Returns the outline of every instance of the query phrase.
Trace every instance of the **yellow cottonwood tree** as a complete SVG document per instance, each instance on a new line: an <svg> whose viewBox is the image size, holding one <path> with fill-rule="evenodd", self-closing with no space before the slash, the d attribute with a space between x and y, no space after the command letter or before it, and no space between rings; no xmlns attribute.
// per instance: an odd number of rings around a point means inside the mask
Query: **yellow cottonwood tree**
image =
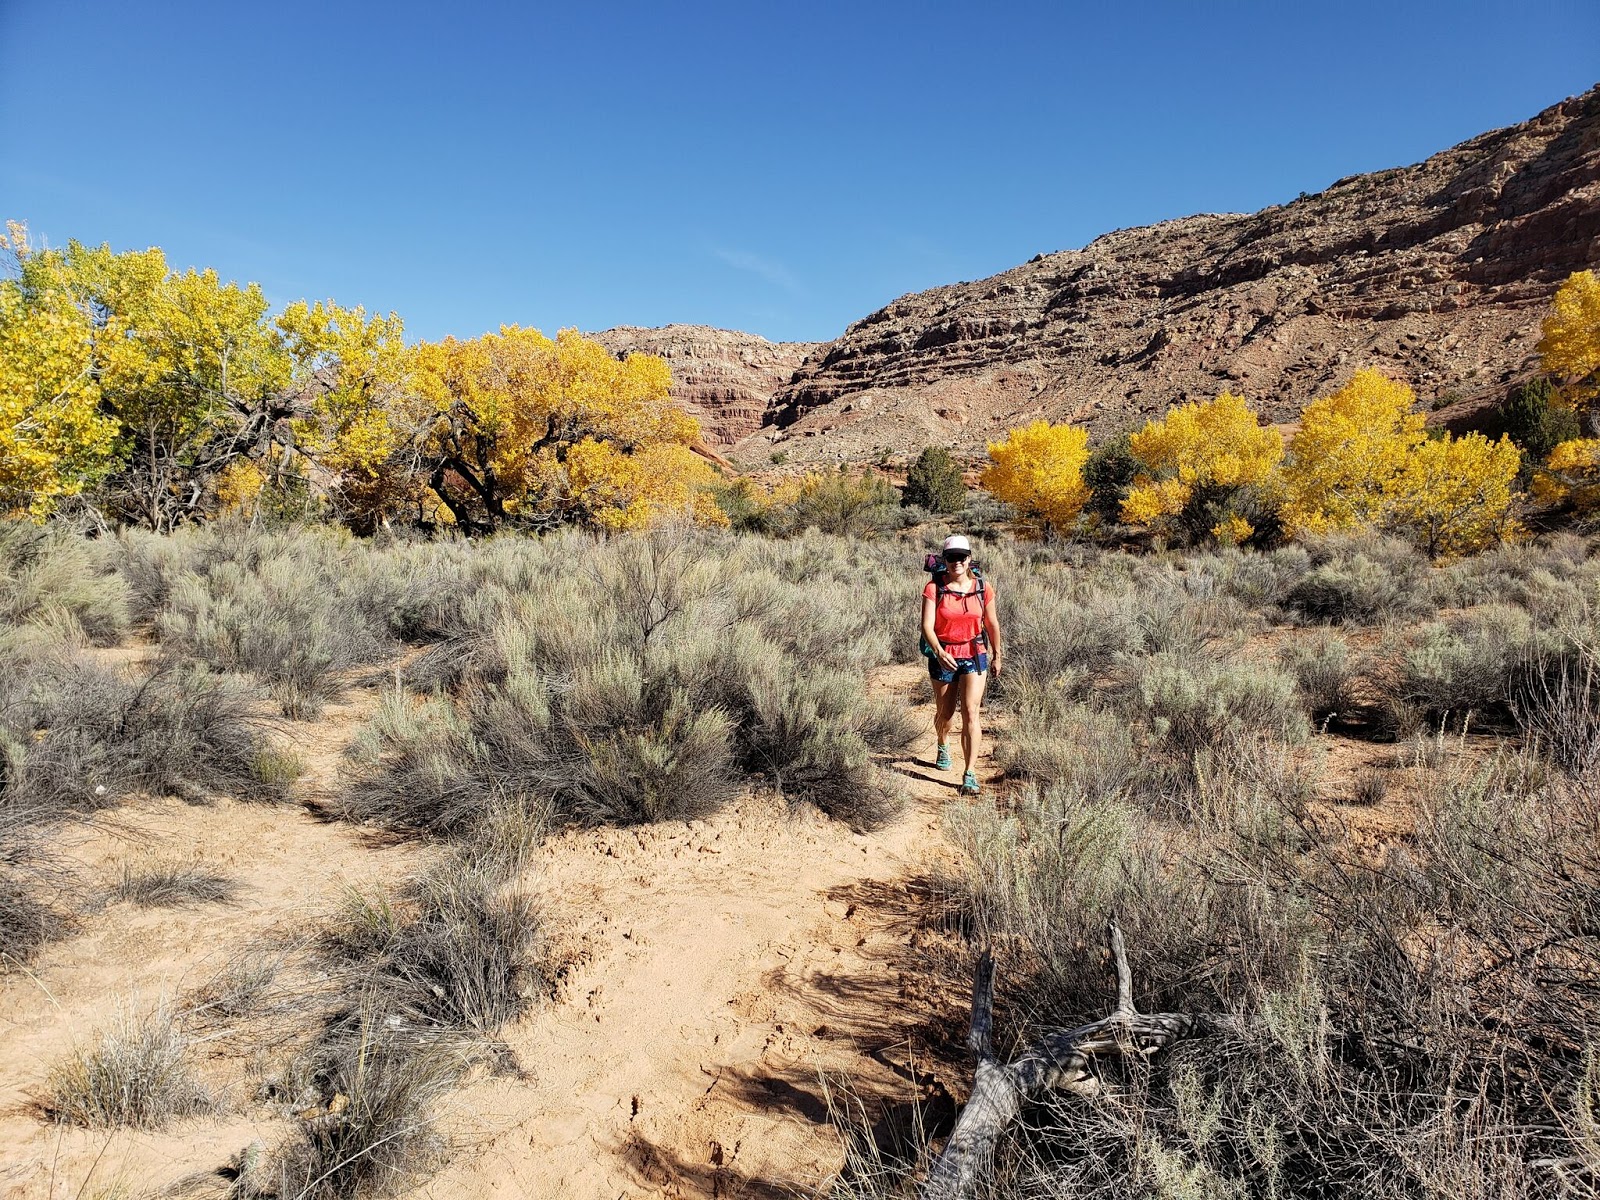
<svg viewBox="0 0 1600 1200"><path fill-rule="evenodd" d="M1295 537L1375 525L1388 497L1385 486L1401 472L1410 454L1427 439L1422 416L1412 411L1415 397L1410 388L1371 369L1359 370L1344 387L1304 408L1300 428L1290 441L1284 472L1285 500L1283 513L1286 530Z"/></svg>
<svg viewBox="0 0 1600 1200"><path fill-rule="evenodd" d="M988 445L989 463L980 475L979 484L1002 502L1012 505L1024 518L1038 524L1046 536L1070 528L1089 499L1090 492L1082 473L1088 458L1087 433L1083 428L1041 420L1009 432L1003 441Z"/></svg>
<svg viewBox="0 0 1600 1200"><path fill-rule="evenodd" d="M1476 431L1455 439L1447 434L1426 441L1409 453L1400 469L1384 483L1384 501L1381 523L1386 530L1408 537L1434 560L1478 552L1511 532L1508 516L1513 497L1513 484L1521 464L1521 453L1506 435L1493 443Z"/></svg>
<svg viewBox="0 0 1600 1200"><path fill-rule="evenodd" d="M1574 272L1554 295L1551 311L1542 322L1542 336L1538 345L1545 372L1567 383L1576 394L1571 399L1578 401L1589 399L1600 381L1600 280L1592 270Z"/></svg>
<svg viewBox="0 0 1600 1200"><path fill-rule="evenodd" d="M78 494L113 466L118 425L100 413L101 389L94 370L94 332L90 318L62 289L32 290L24 278L33 255L25 226L12 221L0 239L0 249L11 262L10 277L0 280L0 514L24 511L41 517L61 498Z"/></svg>
<svg viewBox="0 0 1600 1200"><path fill-rule="evenodd" d="M416 399L410 416L427 424L417 452L427 481L465 529L493 529L509 519L537 525L579 522L602 528L626 528L670 512L716 523L721 511L699 493L712 482L711 472L689 467L699 424L669 398L670 369L660 357L635 353L620 361L598 344L568 329L552 340L535 330L510 326L476 339L422 344L415 348L411 384Z"/></svg>
<svg viewBox="0 0 1600 1200"><path fill-rule="evenodd" d="M1536 499L1545 504L1569 503L1579 514L1588 514L1600 510L1600 439L1580 438L1562 442L1552 449L1542 469L1534 475L1531 491Z"/></svg>
<svg viewBox="0 0 1600 1200"><path fill-rule="evenodd" d="M94 413L114 430L109 457L95 469L78 472L85 478L105 476L100 491L118 514L160 530L204 512L217 474L239 457L256 452L285 411L280 406L290 367L265 325L266 301L258 287L223 283L213 271L173 273L159 249L121 253L70 242L65 250L34 250L14 235L15 278L8 289L9 363L35 363L26 369L44 388L63 359L60 335L69 328L74 376L92 384ZM96 455L104 446L103 425L81 426L85 446ZM33 426L61 407L54 389L44 407L35 409ZM90 401L84 385L77 385L77 414L87 411Z"/></svg>
<svg viewBox="0 0 1600 1200"><path fill-rule="evenodd" d="M1129 449L1140 468L1121 507L1124 520L1142 526L1159 526L1184 513L1200 488L1214 494L1232 489L1271 486L1284 453L1283 438L1277 430L1263 426L1242 397L1225 392L1211 402L1186 404L1172 409L1161 419L1150 421L1129 439ZM1232 542L1247 540L1255 530L1243 516L1231 512L1221 515L1209 532L1220 540Z"/></svg>
<svg viewBox="0 0 1600 1200"><path fill-rule="evenodd" d="M368 316L362 307L343 308L330 301L309 304L301 300L288 305L274 322L277 339L293 365L293 391L309 399L309 413L294 422L295 446L276 461L277 473L296 467L291 451L297 449L312 458L326 476L329 498L346 521L359 531L368 532L388 516L398 514L405 505L419 503L426 486L417 478L417 463L412 449L418 438L417 415L406 402L412 357L403 340L403 324L396 314Z"/></svg>

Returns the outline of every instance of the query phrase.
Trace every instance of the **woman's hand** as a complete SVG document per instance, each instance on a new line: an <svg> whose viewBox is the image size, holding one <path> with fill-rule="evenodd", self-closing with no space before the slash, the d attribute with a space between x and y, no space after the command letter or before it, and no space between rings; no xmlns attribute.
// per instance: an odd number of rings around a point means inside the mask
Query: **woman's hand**
<svg viewBox="0 0 1600 1200"><path fill-rule="evenodd" d="M1002 656L1000 652L996 651L992 658L990 666L992 673L997 676L1001 673L1002 661Z"/></svg>
<svg viewBox="0 0 1600 1200"><path fill-rule="evenodd" d="M953 671L957 668L957 659L942 646L942 645L937 647L937 658L945 669Z"/></svg>

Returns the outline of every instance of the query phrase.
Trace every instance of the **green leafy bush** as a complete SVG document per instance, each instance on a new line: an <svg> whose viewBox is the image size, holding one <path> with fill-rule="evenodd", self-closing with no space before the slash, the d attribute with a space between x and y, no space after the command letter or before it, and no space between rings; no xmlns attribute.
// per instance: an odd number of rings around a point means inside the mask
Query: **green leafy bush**
<svg viewBox="0 0 1600 1200"><path fill-rule="evenodd" d="M906 506L916 506L934 513L946 513L960 511L968 497L960 466L944 447L930 446L924 448L908 470L901 503Z"/></svg>

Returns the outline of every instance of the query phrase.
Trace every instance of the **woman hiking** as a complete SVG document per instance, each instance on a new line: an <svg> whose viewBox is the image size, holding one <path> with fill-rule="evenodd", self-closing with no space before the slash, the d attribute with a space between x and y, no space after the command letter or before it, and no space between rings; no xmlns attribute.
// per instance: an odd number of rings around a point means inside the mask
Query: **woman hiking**
<svg viewBox="0 0 1600 1200"><path fill-rule="evenodd" d="M980 707L990 667L998 674L1001 668L1002 644L993 591L972 567L970 541L963 535L947 537L941 550L945 566L923 589L921 633L930 650L929 668L935 699L936 769L949 770L952 764L948 743L949 729L958 704L963 718L961 739L965 770L959 792L976 797L980 789L974 766L981 748Z"/></svg>

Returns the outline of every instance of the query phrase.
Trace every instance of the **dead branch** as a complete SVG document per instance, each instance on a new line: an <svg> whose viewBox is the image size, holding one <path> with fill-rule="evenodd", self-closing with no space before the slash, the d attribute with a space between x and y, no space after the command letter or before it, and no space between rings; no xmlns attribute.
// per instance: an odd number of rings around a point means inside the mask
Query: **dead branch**
<svg viewBox="0 0 1600 1200"><path fill-rule="evenodd" d="M919 1192L919 1200L966 1200L989 1169L1001 1134L1020 1114L1023 1104L1047 1091L1059 1091L1089 1099L1102 1089L1097 1063L1116 1058L1148 1058L1180 1039L1214 1031L1222 1022L1214 1017L1183 1013L1139 1014L1133 1005L1131 975L1123 936L1115 920L1109 923L1110 948L1117 975L1117 1007L1106 1017L1078 1028L1050 1033L1008 1065L995 1059L992 1036L994 959L985 949L975 971L971 1030L967 1041L978 1060L972 1094L940 1156L934 1162Z"/></svg>

